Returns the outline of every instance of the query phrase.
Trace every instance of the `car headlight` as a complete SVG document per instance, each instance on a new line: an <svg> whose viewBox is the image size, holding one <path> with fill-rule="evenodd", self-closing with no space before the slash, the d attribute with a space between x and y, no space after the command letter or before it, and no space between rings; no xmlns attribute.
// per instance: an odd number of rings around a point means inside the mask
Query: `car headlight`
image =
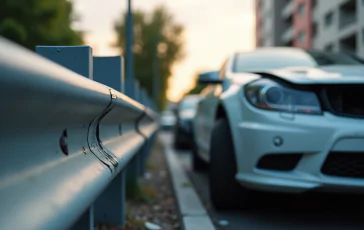
<svg viewBox="0 0 364 230"><path fill-rule="evenodd" d="M245 86L244 92L246 97L251 104L256 107L263 109L289 112L311 114L322 114L320 103L317 96L314 92L291 89L283 86L271 80L267 79L262 79L253 82Z"/></svg>

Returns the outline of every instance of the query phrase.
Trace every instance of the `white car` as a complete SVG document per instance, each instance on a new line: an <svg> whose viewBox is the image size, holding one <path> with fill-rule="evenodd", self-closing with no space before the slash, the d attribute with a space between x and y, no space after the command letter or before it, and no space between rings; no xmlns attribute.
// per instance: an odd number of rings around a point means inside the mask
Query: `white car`
<svg viewBox="0 0 364 230"><path fill-rule="evenodd" d="M199 82L208 86L201 92L203 97L198 106L195 123L195 147L193 153L193 168L200 171L208 162L211 200L216 209L234 208L238 203L241 208L248 208L255 204L254 199L259 191L294 193L303 193L309 191L344 192L364 192L364 68L361 63L347 55L303 50L295 48L260 48L254 51L234 54L226 61L219 72L210 71L200 74ZM238 197L243 203L239 204Z"/></svg>
<svg viewBox="0 0 364 230"><path fill-rule="evenodd" d="M172 110L166 110L161 113L160 124L162 129L167 130L171 130L174 126L176 122L176 117Z"/></svg>

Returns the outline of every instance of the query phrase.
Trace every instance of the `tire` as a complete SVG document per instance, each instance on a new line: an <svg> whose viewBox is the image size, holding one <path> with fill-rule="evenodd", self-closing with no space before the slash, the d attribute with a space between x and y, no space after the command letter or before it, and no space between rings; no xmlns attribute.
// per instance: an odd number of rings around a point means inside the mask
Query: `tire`
<svg viewBox="0 0 364 230"><path fill-rule="evenodd" d="M174 143L174 147L176 150L180 150L184 148L183 147L179 141L177 140L175 140Z"/></svg>
<svg viewBox="0 0 364 230"><path fill-rule="evenodd" d="M183 148L181 147L183 147L179 137L179 132L180 131L176 130L174 132L174 140L173 145L176 150L179 150Z"/></svg>
<svg viewBox="0 0 364 230"><path fill-rule="evenodd" d="M198 150L196 144L192 143L192 166L193 170L198 172L199 171L205 171L207 167L207 163L200 158L198 154Z"/></svg>
<svg viewBox="0 0 364 230"><path fill-rule="evenodd" d="M210 152L209 179L210 198L213 205L217 210L236 209L238 208L243 209L249 209L251 206L251 192L244 188L236 181L235 176L237 169L232 137L228 121L224 118L219 118L215 124L211 135Z"/></svg>

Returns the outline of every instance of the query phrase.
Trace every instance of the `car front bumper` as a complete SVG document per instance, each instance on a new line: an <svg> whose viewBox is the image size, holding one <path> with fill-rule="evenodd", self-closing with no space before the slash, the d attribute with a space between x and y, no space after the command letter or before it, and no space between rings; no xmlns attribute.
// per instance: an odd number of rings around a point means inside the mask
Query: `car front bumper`
<svg viewBox="0 0 364 230"><path fill-rule="evenodd" d="M236 178L243 186L258 190L297 193L301 193L313 190L318 190L334 192L364 192L364 123L362 119L340 117L327 113L315 115L292 114L260 110L251 106L245 101L243 107L243 122L233 126L235 134L234 140L237 157L238 172ZM297 156L295 160L287 161L290 167L282 167L283 161L286 156ZM266 163L261 164L264 158Z"/></svg>

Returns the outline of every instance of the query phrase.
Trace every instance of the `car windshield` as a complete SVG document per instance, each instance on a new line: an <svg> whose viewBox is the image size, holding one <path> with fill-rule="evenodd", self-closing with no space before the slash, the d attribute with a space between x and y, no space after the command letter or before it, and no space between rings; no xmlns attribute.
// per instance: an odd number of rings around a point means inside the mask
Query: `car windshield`
<svg viewBox="0 0 364 230"><path fill-rule="evenodd" d="M359 61L360 59L353 54L350 55L345 53L326 52L308 51L306 52L314 59L317 64L321 66L324 65L354 65L363 64Z"/></svg>
<svg viewBox="0 0 364 230"><path fill-rule="evenodd" d="M298 67L302 66L309 67L315 67L325 65L361 65L362 63L354 57L350 55L343 53L333 53L314 51L305 51L297 49L261 49L253 52L241 53L236 55L234 64L233 68L233 72L239 73L240 72L260 71L265 70L276 69L288 67Z"/></svg>
<svg viewBox="0 0 364 230"><path fill-rule="evenodd" d="M183 99L181 102L180 106L180 110L195 110L197 105L197 103L199 99L198 97L190 97Z"/></svg>

